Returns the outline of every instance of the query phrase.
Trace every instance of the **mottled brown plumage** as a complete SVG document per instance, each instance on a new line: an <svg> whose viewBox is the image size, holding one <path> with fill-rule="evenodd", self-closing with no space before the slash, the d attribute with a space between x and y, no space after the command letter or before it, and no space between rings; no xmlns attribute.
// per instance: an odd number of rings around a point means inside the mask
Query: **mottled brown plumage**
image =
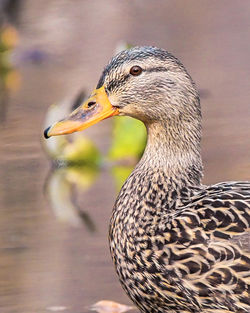
<svg viewBox="0 0 250 313"><path fill-rule="evenodd" d="M100 84L106 85L111 103L119 108L122 113L140 119L145 123L148 133L148 142L143 157L123 186L114 207L111 219L109 236L111 253L119 278L125 291L142 312L250 312L250 254L249 228L250 202L250 182L229 182L208 186L201 185L202 165L200 154L201 120L199 98L193 82L180 62L165 51L157 48L143 47L123 52L114 58L104 71ZM128 68L138 64L145 72L137 77L128 76Z"/></svg>

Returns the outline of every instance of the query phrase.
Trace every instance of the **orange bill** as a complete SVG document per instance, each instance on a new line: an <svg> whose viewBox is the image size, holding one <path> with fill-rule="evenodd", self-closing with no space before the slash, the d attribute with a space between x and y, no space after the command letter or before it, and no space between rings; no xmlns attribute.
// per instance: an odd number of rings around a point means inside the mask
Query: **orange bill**
<svg viewBox="0 0 250 313"><path fill-rule="evenodd" d="M117 108L113 107L109 100L106 92L104 86L100 88L95 90L88 100L87 100L69 115L69 117L62 120L58 122L47 128L44 132L45 139L49 137L73 133L88 128L88 127L97 123L102 120L115 115L119 115L119 111Z"/></svg>

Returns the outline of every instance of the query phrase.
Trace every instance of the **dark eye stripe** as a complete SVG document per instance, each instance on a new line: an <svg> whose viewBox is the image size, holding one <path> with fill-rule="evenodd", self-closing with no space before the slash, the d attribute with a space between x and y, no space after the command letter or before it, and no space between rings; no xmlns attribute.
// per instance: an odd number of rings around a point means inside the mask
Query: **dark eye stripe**
<svg viewBox="0 0 250 313"><path fill-rule="evenodd" d="M110 91L114 90L115 88L119 88L120 86L124 84L124 82L128 80L131 76L132 75L128 74L126 75L125 75L118 80L116 79L111 80L106 87L107 90Z"/></svg>
<svg viewBox="0 0 250 313"><path fill-rule="evenodd" d="M118 80L116 79L111 80L106 87L107 91L111 91L117 88L118 88L126 82L131 76L132 75L128 74L126 75L125 75ZM153 67L155 68L149 68L141 70L144 72L164 72L168 71L168 69L164 67ZM99 81L97 88L100 88L102 83L104 83L104 79L103 79Z"/></svg>

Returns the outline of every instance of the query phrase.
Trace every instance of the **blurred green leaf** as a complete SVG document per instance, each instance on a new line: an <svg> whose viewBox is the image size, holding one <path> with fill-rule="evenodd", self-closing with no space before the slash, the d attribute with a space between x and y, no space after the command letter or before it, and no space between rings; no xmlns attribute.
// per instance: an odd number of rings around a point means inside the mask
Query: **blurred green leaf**
<svg viewBox="0 0 250 313"><path fill-rule="evenodd" d="M74 139L74 141L67 144L64 149L62 159L66 161L69 164L86 164L93 165L97 166L99 164L101 157L100 153L96 147L91 140L86 138L87 137L79 136Z"/></svg>
<svg viewBox="0 0 250 313"><path fill-rule="evenodd" d="M111 148L109 152L109 158L113 160L119 160L133 157L137 159L141 156L144 150L146 142L146 131L143 123L135 119L128 117L118 117L114 119L114 124Z"/></svg>
<svg viewBox="0 0 250 313"><path fill-rule="evenodd" d="M84 191L91 187L95 181L99 172L99 168L96 166L84 165L86 166L71 166L64 168L67 172L67 179L71 184L75 184L78 188Z"/></svg>
<svg viewBox="0 0 250 313"><path fill-rule="evenodd" d="M126 179L127 179L131 172L132 172L133 168L132 166L114 166L111 171L113 178L114 178L117 191L119 191L124 183Z"/></svg>
<svg viewBox="0 0 250 313"><path fill-rule="evenodd" d="M9 91L14 91L18 89L20 85L21 77L18 71L14 70L11 58L12 51L16 45L18 41L18 35L16 30L14 27L7 25L0 27L0 81L1 93Z"/></svg>

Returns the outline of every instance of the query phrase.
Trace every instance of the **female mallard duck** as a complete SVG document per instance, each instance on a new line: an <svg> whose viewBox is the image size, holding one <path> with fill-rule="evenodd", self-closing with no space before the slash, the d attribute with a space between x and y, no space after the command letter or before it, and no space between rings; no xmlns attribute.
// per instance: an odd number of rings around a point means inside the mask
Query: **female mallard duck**
<svg viewBox="0 0 250 313"><path fill-rule="evenodd" d="M123 287L129 296L142 312L250 312L250 271L249 244L250 182L225 182L210 186L201 185L202 171L202 164L200 152L201 128L201 117L199 97L193 81L179 60L164 50L153 47L137 47L120 53L111 60L104 70L96 89L90 98L72 113L69 118L57 123L45 131L45 137L69 133L81 130L105 118L115 115L127 115L143 121L148 131L148 141L142 158L123 186L116 201L111 218L109 235L111 254L119 277Z"/></svg>

